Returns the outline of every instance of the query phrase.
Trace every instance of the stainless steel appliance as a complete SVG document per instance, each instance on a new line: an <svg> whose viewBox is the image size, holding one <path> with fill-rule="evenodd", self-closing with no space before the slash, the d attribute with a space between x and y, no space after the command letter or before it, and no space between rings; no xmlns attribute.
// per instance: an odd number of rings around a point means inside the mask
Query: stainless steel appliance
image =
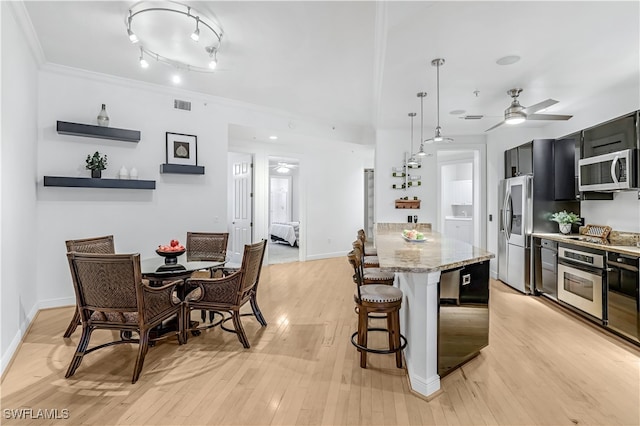
<svg viewBox="0 0 640 426"><path fill-rule="evenodd" d="M606 326L621 335L640 344L640 275L639 271L640 265L640 258L613 252L608 252L607 257L607 276L608 280Z"/></svg>
<svg viewBox="0 0 640 426"><path fill-rule="evenodd" d="M540 279L536 281L536 291L540 293L557 300L557 263L558 243L550 240L542 239L540 242L540 266L539 264Z"/></svg>
<svg viewBox="0 0 640 426"><path fill-rule="evenodd" d="M638 149L628 149L626 150L613 152L579 160L579 191L612 191L630 189L638 187Z"/></svg>
<svg viewBox="0 0 640 426"><path fill-rule="evenodd" d="M532 191L532 176L525 175L506 179L500 182L500 198L501 204L499 222L498 255L498 276L501 281L524 293L529 293L529 277L530 235L532 231L532 201L531 197Z"/></svg>
<svg viewBox="0 0 640 426"><path fill-rule="evenodd" d="M599 320L604 320L603 309L605 262L605 256L603 251L584 247L579 247L560 243L558 250L557 285L557 299Z"/></svg>

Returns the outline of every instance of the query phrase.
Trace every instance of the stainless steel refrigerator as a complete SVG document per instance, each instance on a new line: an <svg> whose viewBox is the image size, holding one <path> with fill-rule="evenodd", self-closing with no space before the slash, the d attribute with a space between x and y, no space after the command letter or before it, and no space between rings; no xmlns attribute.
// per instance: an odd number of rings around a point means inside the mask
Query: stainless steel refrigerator
<svg viewBox="0 0 640 426"><path fill-rule="evenodd" d="M530 235L532 231L532 215L533 211L532 200L532 175L525 175L507 179L500 181L499 198L500 207L499 220L498 253L498 276L500 280L523 293L530 293L530 287Z"/></svg>

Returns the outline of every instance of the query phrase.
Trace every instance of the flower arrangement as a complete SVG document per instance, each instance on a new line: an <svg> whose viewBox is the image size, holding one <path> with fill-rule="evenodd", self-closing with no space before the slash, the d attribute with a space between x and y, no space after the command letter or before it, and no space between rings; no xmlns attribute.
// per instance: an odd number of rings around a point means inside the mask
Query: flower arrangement
<svg viewBox="0 0 640 426"><path fill-rule="evenodd" d="M564 210L565 211L557 212L551 215L550 220L556 222L560 224L568 224L579 223L581 220L578 215L572 212L568 212Z"/></svg>
<svg viewBox="0 0 640 426"><path fill-rule="evenodd" d="M95 170L100 171L106 169L107 165L107 155L101 156L97 150L92 156L87 154L86 163L86 169L94 171Z"/></svg>

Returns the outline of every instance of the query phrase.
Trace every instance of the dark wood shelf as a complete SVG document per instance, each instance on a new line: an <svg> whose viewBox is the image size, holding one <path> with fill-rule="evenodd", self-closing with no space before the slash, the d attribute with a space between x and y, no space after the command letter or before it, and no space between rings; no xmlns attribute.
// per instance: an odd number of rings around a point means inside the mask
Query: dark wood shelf
<svg viewBox="0 0 640 426"><path fill-rule="evenodd" d="M206 172L204 166L183 165L169 164L160 164L160 173L167 174L198 174L202 175Z"/></svg>
<svg viewBox="0 0 640 426"><path fill-rule="evenodd" d="M141 189L154 190L156 186L156 182L151 180L134 180L116 179L94 178L72 177L48 176L44 176L44 186L69 187L107 188L134 189Z"/></svg>
<svg viewBox="0 0 640 426"><path fill-rule="evenodd" d="M97 138L114 140L118 140L138 143L141 137L141 131L116 128L67 122L63 121L57 121L57 131L59 134Z"/></svg>

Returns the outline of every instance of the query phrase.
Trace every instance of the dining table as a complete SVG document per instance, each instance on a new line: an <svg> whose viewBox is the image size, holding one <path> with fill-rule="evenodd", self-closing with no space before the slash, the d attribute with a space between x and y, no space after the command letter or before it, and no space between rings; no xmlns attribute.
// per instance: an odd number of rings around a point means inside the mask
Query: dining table
<svg viewBox="0 0 640 426"><path fill-rule="evenodd" d="M167 262L165 257L160 256L142 259L140 262L142 278L149 280L149 286L160 286L169 281L179 281L176 286L176 296L182 301L185 299L187 292L185 285L185 280L191 276L196 271L218 268L224 266L227 261L188 261L185 253ZM177 321L169 321L160 325L152 332L151 336L152 342L164 337L167 333L176 331L177 325ZM197 327L198 322L192 320L190 328ZM199 334L194 332L194 335Z"/></svg>

